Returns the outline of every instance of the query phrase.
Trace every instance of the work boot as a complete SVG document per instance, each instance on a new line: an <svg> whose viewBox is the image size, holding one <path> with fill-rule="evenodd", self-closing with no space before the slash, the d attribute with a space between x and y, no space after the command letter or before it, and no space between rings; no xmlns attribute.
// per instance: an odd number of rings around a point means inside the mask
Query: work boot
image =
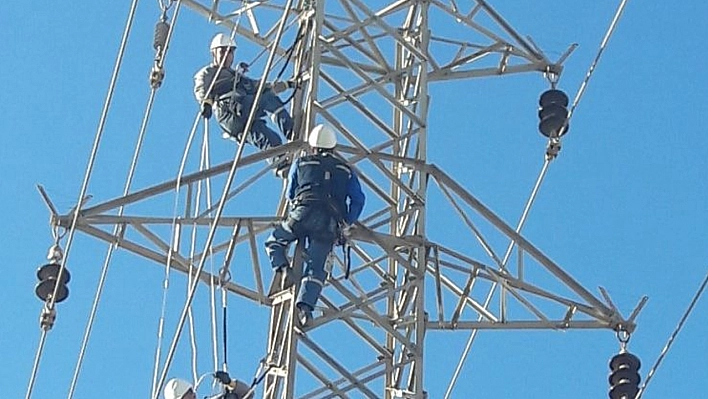
<svg viewBox="0 0 708 399"><path fill-rule="evenodd" d="M233 141L238 143L238 139L230 134L226 132L222 132L222 137L223 139Z"/></svg>
<svg viewBox="0 0 708 399"><path fill-rule="evenodd" d="M303 304L298 304L298 321L303 328L310 325L313 319L312 309L309 305Z"/></svg>

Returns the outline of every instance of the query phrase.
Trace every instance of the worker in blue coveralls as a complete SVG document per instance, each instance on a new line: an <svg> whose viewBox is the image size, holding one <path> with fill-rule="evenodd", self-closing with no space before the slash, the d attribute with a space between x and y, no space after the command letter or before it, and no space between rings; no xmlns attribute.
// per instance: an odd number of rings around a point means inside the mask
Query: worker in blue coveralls
<svg viewBox="0 0 708 399"><path fill-rule="evenodd" d="M210 46L212 62L198 71L194 77L194 93L197 100L201 105L201 115L209 120L214 107L219 124L224 132L224 137L240 140L256 95L259 82L244 76L249 67L244 63L240 63L237 69L232 68L236 46L235 40L220 32L212 40ZM267 84L260 98L255 120L246 138L247 142L262 150L282 145L282 138L266 124L265 116L269 114L276 121L281 132L290 142L294 137L294 123L283 102L276 94L294 86L292 82L277 81L271 84ZM289 166L289 161L285 158L272 160L276 165L276 174L283 176Z"/></svg>
<svg viewBox="0 0 708 399"><path fill-rule="evenodd" d="M282 278L284 287L287 283L290 271L285 250L292 241L306 239L306 251L301 290L298 297L298 319L303 326L308 324L312 319L312 313L319 297L326 277L325 266L326 260L340 234L359 218L364 206L365 198L357 175L345 162L334 155L333 150L337 144L335 132L326 125L317 125L310 134L308 140L312 153L297 159L290 167L288 177L287 196L290 202L290 210L285 221L278 225L267 239L265 245L270 262L276 273L276 282Z"/></svg>

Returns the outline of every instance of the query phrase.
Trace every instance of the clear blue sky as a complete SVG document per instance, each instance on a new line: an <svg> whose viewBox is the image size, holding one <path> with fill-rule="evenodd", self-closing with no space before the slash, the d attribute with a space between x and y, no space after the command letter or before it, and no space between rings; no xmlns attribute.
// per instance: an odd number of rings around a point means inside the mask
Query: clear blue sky
<svg viewBox="0 0 708 399"><path fill-rule="evenodd" d="M594 293L603 285L626 316L644 294L650 297L629 348L642 359L644 378L708 269L707 159L708 59L705 54L707 2L691 1L630 1L572 122L560 156L552 165L522 234ZM34 186L43 183L61 211L66 213L76 202L130 2L12 2L0 3L0 111L0 192L4 216L0 231L5 283L0 291L0 385L6 398L24 397L39 336L38 317L42 305L34 295L35 273L52 242L46 209ZM429 124L429 157L511 225L515 225L541 167L545 141L537 131L536 103L547 82L537 74L434 85ZM453 397L458 398L606 398L608 361L619 347L612 331L483 332L476 343ZM121 252L117 253L75 398L148 396L160 306L162 270ZM217 29L184 8L146 144L154 151L135 178L138 189L173 177L197 107L191 95L191 75L208 60L207 42ZM573 42L580 46L567 62L559 86L574 96L616 9L618 1L553 1L520 2L503 0L490 2L519 32L530 37L554 59ZM119 196L148 91L147 78L153 54L151 33L159 12L155 1L142 2L89 190L96 202ZM104 245L79 234L68 265L73 275L70 299L58 306L58 323L50 333L33 397L66 397L105 249ZM643 398L703 398L708 387L707 298L702 298ZM230 366L249 379L265 349L249 340L267 331L249 329L247 310L231 310ZM426 385L432 399L443 395L452 366L467 334L448 336L430 332L431 339L449 339L443 352L430 353ZM233 144L214 138L214 164L233 154ZM190 376L187 352L177 359L170 374ZM173 321L183 302L184 294L172 289L169 310ZM237 57L253 58L255 51L245 45ZM199 351L209 352L209 339L203 336Z"/></svg>

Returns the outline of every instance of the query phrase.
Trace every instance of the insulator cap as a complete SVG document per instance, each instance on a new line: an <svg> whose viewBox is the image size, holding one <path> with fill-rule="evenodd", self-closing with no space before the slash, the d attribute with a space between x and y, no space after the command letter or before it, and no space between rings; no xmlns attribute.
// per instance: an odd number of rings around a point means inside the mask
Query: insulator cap
<svg viewBox="0 0 708 399"><path fill-rule="evenodd" d="M51 298L54 292L56 285L57 279L54 277L49 277L49 278L39 282L35 288L35 292L38 297L43 301L48 302ZM65 300L68 297L69 291L65 284L60 284L56 294L55 303L59 303Z"/></svg>
<svg viewBox="0 0 708 399"><path fill-rule="evenodd" d="M50 263L42 266L38 268L37 273L37 277L40 281L47 279L51 277L56 279L58 276L62 265L55 263ZM62 278L61 279L63 284L67 284L71 278L69 271L65 268L62 274Z"/></svg>
<svg viewBox="0 0 708 399"><path fill-rule="evenodd" d="M569 126L566 122L569 113L567 108L569 101L568 96L562 91L555 89L545 91L540 97L539 102L540 107L538 113L540 119L539 130L545 137L559 137L567 133Z"/></svg>
<svg viewBox="0 0 708 399"><path fill-rule="evenodd" d="M615 372L610 374L608 380L611 386L617 385L623 383L623 382L632 384L637 385L641 382L641 377L635 370L627 369L620 369Z"/></svg>
<svg viewBox="0 0 708 399"><path fill-rule="evenodd" d="M65 267L61 274L61 279L58 278L61 270L61 264L54 262L52 262L39 267L36 273L37 277L40 281L36 284L35 291L36 295L43 301L48 302L54 293L58 281L59 285L56 291L56 296L53 302L58 303L63 301L68 297L69 291L66 285L70 280L71 276L69 272Z"/></svg>
<svg viewBox="0 0 708 399"><path fill-rule="evenodd" d="M623 385L618 385L611 388L609 395L610 399L634 399L636 396L639 390L638 386L634 385L626 384L621 384Z"/></svg>
<svg viewBox="0 0 708 399"><path fill-rule="evenodd" d="M563 91L556 89L551 89L544 92L540 97L539 101L539 105L542 107L552 104L558 104L564 107L567 107L569 103L569 99L567 95Z"/></svg>
<svg viewBox="0 0 708 399"><path fill-rule="evenodd" d="M638 357L628 352L621 352L611 359L609 364L611 372L608 379L610 386L609 395L610 399L634 399L639 391L639 384L641 381L641 377L638 372L639 368L641 367L641 363Z"/></svg>
<svg viewBox="0 0 708 399"><path fill-rule="evenodd" d="M614 371L625 368L629 368L633 370L639 370L641 367L641 362L639 358L631 353L627 352L623 352L616 355L612 358L609 365L611 370Z"/></svg>

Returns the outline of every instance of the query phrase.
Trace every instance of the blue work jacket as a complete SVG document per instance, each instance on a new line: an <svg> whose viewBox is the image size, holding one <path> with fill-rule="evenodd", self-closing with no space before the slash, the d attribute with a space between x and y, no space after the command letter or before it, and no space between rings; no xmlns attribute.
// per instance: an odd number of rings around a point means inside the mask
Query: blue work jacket
<svg viewBox="0 0 708 399"><path fill-rule="evenodd" d="M339 159L329 152L324 152L310 155L299 158L291 165L288 176L287 196L292 203L306 205L327 207L333 211L334 216L350 225L357 221L362 212L365 202L365 197L356 173L343 161Z"/></svg>

